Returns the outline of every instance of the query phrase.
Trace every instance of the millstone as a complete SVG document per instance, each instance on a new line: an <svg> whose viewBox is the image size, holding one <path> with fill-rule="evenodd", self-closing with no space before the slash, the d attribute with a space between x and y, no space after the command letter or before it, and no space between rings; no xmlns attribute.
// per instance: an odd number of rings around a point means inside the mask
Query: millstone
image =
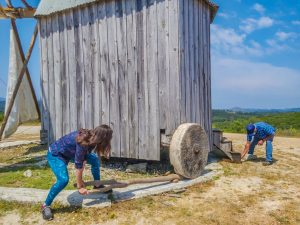
<svg viewBox="0 0 300 225"><path fill-rule="evenodd" d="M172 137L170 148L170 159L171 163L174 167L176 173L184 177L189 178L195 178L201 175L207 163L209 148L208 138L206 133L204 129L199 124L191 123L186 123L180 125L176 130Z"/></svg>

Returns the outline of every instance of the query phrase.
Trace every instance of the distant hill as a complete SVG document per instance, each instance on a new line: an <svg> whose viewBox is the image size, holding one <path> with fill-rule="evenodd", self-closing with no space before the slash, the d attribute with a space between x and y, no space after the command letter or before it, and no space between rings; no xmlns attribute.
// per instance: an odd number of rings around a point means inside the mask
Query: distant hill
<svg viewBox="0 0 300 225"><path fill-rule="evenodd" d="M258 109L252 108L254 109L248 108L243 108L235 107L227 110L234 112L251 113L271 113L288 112L300 112L300 108L294 108L278 109Z"/></svg>
<svg viewBox="0 0 300 225"><path fill-rule="evenodd" d="M0 97L0 112L4 112L5 106L5 98Z"/></svg>
<svg viewBox="0 0 300 225"><path fill-rule="evenodd" d="M220 129L226 132L241 133L245 133L245 127L248 123L252 123L262 121L266 122L274 126L277 130L277 134L284 136L295 136L300 137L300 112L298 111L279 112L273 111L266 111L244 112L229 110L213 110L213 127Z"/></svg>

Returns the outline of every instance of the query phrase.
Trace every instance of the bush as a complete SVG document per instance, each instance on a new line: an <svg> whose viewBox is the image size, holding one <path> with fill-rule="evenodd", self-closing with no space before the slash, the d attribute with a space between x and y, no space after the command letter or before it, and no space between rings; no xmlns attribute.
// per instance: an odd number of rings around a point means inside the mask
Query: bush
<svg viewBox="0 0 300 225"><path fill-rule="evenodd" d="M225 110L213 110L213 127L220 129L226 132L241 133L245 133L245 126L249 123L253 123L263 121L270 124L276 128L278 135L287 136L300 136L300 112L276 113L269 113L267 114L259 112L260 113L251 113L233 112Z"/></svg>

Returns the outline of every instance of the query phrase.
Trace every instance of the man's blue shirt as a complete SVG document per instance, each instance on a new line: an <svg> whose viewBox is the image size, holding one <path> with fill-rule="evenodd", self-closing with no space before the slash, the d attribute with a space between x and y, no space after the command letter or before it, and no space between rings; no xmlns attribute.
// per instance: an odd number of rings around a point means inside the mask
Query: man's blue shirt
<svg viewBox="0 0 300 225"><path fill-rule="evenodd" d="M259 123L255 123L254 125L256 129L256 132L252 134L247 134L247 141L252 141L253 137L255 137L260 140L264 139L268 136L273 135L271 136L275 135L276 129L270 125L264 122L257 122Z"/></svg>

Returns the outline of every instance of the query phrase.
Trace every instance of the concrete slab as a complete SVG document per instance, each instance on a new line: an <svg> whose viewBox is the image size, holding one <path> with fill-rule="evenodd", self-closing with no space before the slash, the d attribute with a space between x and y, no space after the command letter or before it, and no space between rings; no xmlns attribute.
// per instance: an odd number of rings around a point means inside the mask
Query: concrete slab
<svg viewBox="0 0 300 225"><path fill-rule="evenodd" d="M34 143L40 143L40 131L41 127L39 126L19 126L16 132L8 138L4 139L0 141L0 150L2 149L15 147L23 145L26 145Z"/></svg>
<svg viewBox="0 0 300 225"><path fill-rule="evenodd" d="M16 141L4 142L0 142L0 150L3 149L11 148L20 146L24 145L33 144L38 144L41 142L38 140L22 140L20 141Z"/></svg>
<svg viewBox="0 0 300 225"><path fill-rule="evenodd" d="M159 194L164 192L168 192L173 190L185 188L196 184L205 182L211 180L215 177L219 176L223 173L222 166L217 163L210 163L206 168L205 173L201 176L195 179L191 180L183 180L176 183L163 182L159 183L145 184L139 184L130 186L126 188L114 189L113 196L114 201L118 202L133 199L140 198L151 195ZM84 196L81 195L76 191L65 190L60 193L55 200L61 204L66 205L86 207L97 207L101 208L111 206L111 200L109 199L107 194L97 193L92 193L88 195ZM45 200L49 190L44 190L28 188L14 188L0 187L0 199L8 201L33 202L35 203L42 202Z"/></svg>

